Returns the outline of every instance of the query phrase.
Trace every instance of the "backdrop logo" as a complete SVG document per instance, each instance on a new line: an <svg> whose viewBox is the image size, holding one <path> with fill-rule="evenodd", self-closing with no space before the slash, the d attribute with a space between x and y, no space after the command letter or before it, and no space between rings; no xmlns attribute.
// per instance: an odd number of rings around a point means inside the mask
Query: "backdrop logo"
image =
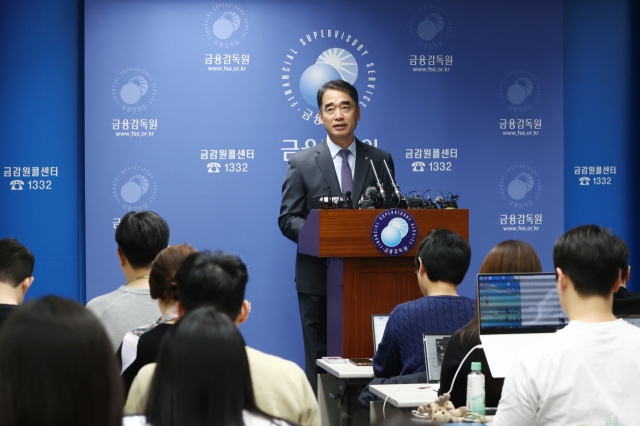
<svg viewBox="0 0 640 426"><path fill-rule="evenodd" d="M207 13L205 20L205 31L208 37L214 41L214 45L224 48L238 46L242 40L246 38L249 26L248 20L243 9L236 5L231 3L221 3L214 6L211 11Z"/></svg>
<svg viewBox="0 0 640 426"><path fill-rule="evenodd" d="M281 83L284 95L290 107L299 112L302 119L308 121L314 116L313 111L317 111L316 95L319 88L328 81L338 79L344 80L354 85L359 91L359 105L364 108L369 104L374 93L377 77L373 62L362 58L369 54L363 42L351 34L335 29L324 29L306 34L299 41L299 45L295 48L291 48L287 54L282 67ZM316 125L321 124L316 114L314 121ZM359 67L358 58L362 62Z"/></svg>
<svg viewBox="0 0 640 426"><path fill-rule="evenodd" d="M407 211L399 209L388 209L379 214L374 220L372 228L372 239L375 246L380 252L390 256L396 256L406 254L413 246L417 240L418 230L417 225L414 219Z"/></svg>
<svg viewBox="0 0 640 426"><path fill-rule="evenodd" d="M112 87L112 97L123 111L136 113L146 111L151 104L155 101L156 93L156 84L152 76L146 71L137 67L131 67L124 70L113 80Z"/></svg>
<svg viewBox="0 0 640 426"><path fill-rule="evenodd" d="M534 106L538 104L541 92L541 86L534 74L524 69L514 69L501 79L499 86L499 95L503 102L507 107L509 111L520 112L531 111Z"/></svg>
<svg viewBox="0 0 640 426"><path fill-rule="evenodd" d="M451 36L452 26L451 20L444 9L435 5L426 5L419 8L411 17L409 23L409 31L413 39L417 41L419 46L428 49L434 49L442 47Z"/></svg>
<svg viewBox="0 0 640 426"><path fill-rule="evenodd" d="M131 166L122 170L114 179L112 185L112 191L114 199L121 206L123 210L132 211L143 210L148 209L150 204L154 202L157 192L157 184L153 175L145 168L138 166Z"/></svg>
<svg viewBox="0 0 640 426"><path fill-rule="evenodd" d="M510 206L517 208L524 208L532 206L534 202L539 198L541 191L541 180L538 173L532 167L522 164L518 164L508 168L506 172L502 174L499 186L502 197L507 201Z"/></svg>

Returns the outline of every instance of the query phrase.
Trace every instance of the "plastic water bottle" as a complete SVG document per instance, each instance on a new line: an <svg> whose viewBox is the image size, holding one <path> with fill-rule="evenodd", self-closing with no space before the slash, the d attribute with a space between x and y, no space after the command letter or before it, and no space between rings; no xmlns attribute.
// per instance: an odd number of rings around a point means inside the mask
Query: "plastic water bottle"
<svg viewBox="0 0 640 426"><path fill-rule="evenodd" d="M606 425L607 426L617 426L619 425L617 417L613 414L612 414L607 418Z"/></svg>
<svg viewBox="0 0 640 426"><path fill-rule="evenodd" d="M485 416L485 378L481 371L481 362L473 362L471 368L472 372L468 375L467 384L467 390L466 407L469 411Z"/></svg>

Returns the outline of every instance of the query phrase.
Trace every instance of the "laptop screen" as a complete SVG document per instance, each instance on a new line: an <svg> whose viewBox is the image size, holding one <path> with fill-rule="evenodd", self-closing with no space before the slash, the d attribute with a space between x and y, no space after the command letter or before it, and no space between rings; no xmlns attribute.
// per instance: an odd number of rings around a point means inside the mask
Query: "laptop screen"
<svg viewBox="0 0 640 426"><path fill-rule="evenodd" d="M442 363L447 345L450 339L451 335L441 335L423 334L424 349L425 357L425 361L428 383L434 383L439 382Z"/></svg>
<svg viewBox="0 0 640 426"><path fill-rule="evenodd" d="M378 346L382 339L385 330L389 315L377 314L372 314L372 323L373 333L374 353L377 352Z"/></svg>
<svg viewBox="0 0 640 426"><path fill-rule="evenodd" d="M555 273L545 273L529 274L520 273L516 274L478 274L477 281L477 298L479 317L480 334L504 334L554 332L568 324L568 319L560 304L556 288L556 280Z"/></svg>

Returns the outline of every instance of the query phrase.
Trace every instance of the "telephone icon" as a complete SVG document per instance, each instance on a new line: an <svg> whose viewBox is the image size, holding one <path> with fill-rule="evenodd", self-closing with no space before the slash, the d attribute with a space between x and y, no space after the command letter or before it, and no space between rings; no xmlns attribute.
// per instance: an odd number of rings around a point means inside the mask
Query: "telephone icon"
<svg viewBox="0 0 640 426"><path fill-rule="evenodd" d="M423 162L413 162L412 165L412 171L415 172L424 172L425 163Z"/></svg>
<svg viewBox="0 0 640 426"><path fill-rule="evenodd" d="M578 179L580 180L579 181L581 186L585 186L590 185L590 178L588 177L582 177Z"/></svg>
<svg viewBox="0 0 640 426"><path fill-rule="evenodd" d="M220 173L220 170L219 170L221 166L219 163L214 163L216 162L207 164L208 172L209 173Z"/></svg>
<svg viewBox="0 0 640 426"><path fill-rule="evenodd" d="M19 191L23 190L23 188L24 182L21 180L14 180L10 182L12 192L13 191Z"/></svg>

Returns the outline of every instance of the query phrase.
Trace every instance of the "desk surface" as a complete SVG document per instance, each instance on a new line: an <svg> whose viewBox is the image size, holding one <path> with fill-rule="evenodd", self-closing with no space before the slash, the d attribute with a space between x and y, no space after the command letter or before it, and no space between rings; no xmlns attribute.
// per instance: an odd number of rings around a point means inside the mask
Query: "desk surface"
<svg viewBox="0 0 640 426"><path fill-rule="evenodd" d="M415 408L428 402L434 402L437 398L438 384L430 384L423 383L419 384L398 384L376 385L370 385L369 388L372 393L383 400L387 399L387 403L399 408Z"/></svg>
<svg viewBox="0 0 640 426"><path fill-rule="evenodd" d="M349 362L348 360L344 363L329 363L321 359L317 359L316 364L334 376L340 379L373 379L374 377L372 366L357 366Z"/></svg>

